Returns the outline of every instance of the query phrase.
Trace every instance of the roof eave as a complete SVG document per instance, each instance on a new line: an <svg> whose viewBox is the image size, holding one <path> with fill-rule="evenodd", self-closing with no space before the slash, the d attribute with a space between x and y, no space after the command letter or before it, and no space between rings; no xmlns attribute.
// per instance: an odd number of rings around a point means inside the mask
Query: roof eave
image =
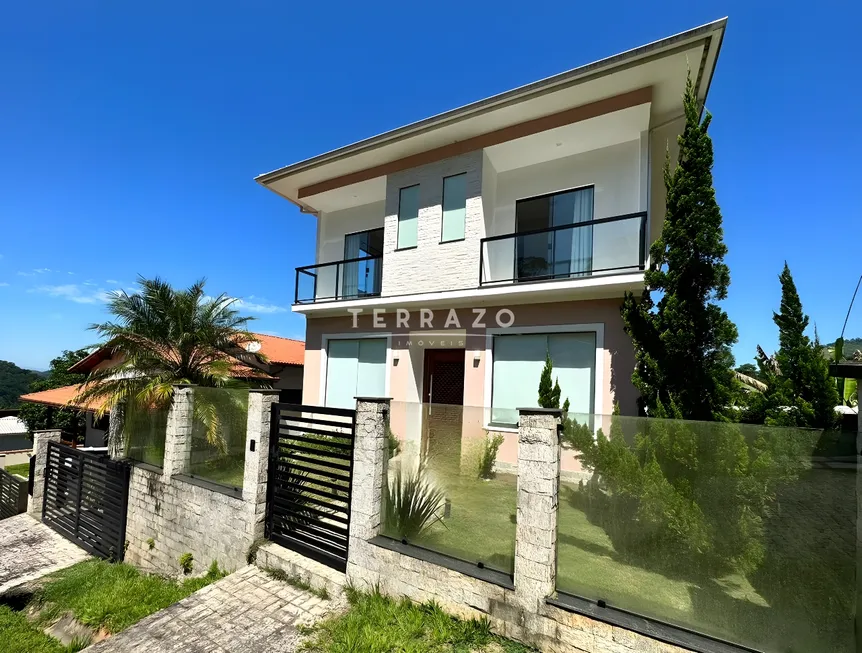
<svg viewBox="0 0 862 653"><path fill-rule="evenodd" d="M680 42L692 39L713 32L721 32L716 49L716 63L721 47L727 16L717 20L644 45L510 90L353 143L257 176L254 181L265 187L281 178L373 149L419 132L437 128L446 124L465 119L476 113L487 110L497 105L522 99L598 71L607 70L624 65ZM714 64L707 79L703 97L707 95L715 68ZM288 197L291 202L310 213L317 212L298 201ZM287 197L271 189L282 197Z"/></svg>

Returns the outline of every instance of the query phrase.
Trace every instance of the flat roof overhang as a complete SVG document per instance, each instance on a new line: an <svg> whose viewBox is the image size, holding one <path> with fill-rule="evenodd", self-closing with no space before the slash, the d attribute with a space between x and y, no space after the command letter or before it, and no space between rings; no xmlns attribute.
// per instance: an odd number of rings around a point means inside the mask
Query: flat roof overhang
<svg viewBox="0 0 862 653"><path fill-rule="evenodd" d="M391 173L459 153L479 149L562 125L589 119L649 102L651 127L662 125L682 116L681 98L687 71L691 70L702 107L705 102L718 56L727 20L725 18L622 53L467 105L258 176L255 181L297 205L305 212L319 212L314 200L330 190L355 186L361 196L362 185Z"/></svg>
<svg viewBox="0 0 862 653"><path fill-rule="evenodd" d="M847 378L862 379L862 362L842 362L830 364L829 369L830 377Z"/></svg>

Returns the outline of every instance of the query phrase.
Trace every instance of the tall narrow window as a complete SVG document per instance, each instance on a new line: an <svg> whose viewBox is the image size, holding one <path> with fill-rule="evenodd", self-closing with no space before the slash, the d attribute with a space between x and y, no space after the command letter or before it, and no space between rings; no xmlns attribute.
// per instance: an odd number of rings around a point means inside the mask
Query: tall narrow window
<svg viewBox="0 0 862 653"><path fill-rule="evenodd" d="M398 249L414 247L417 246L419 201L419 185L400 189L399 201L397 243Z"/></svg>
<svg viewBox="0 0 862 653"><path fill-rule="evenodd" d="M443 183L443 213L441 242L465 239L466 191L466 173L457 175L444 178Z"/></svg>

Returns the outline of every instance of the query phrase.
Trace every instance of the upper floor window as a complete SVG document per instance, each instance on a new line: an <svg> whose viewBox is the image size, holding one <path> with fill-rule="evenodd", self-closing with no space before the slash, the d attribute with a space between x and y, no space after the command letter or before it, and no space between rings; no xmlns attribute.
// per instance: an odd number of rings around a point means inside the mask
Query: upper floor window
<svg viewBox="0 0 862 653"><path fill-rule="evenodd" d="M443 213L441 242L455 241L465 239L466 193L466 172L458 175L443 178Z"/></svg>
<svg viewBox="0 0 862 653"><path fill-rule="evenodd" d="M370 230L346 235L345 240L344 256L345 262L342 267L341 274L341 297L346 298L353 298L379 295L381 290L382 274L382 261L384 234L384 228Z"/></svg>
<svg viewBox="0 0 862 653"><path fill-rule="evenodd" d="M582 223L592 223L594 212L594 187L581 188L516 201L516 233L525 234L516 238L517 279L568 278L588 275L592 272L593 246L593 225L578 226Z"/></svg>
<svg viewBox="0 0 862 653"><path fill-rule="evenodd" d="M400 189L399 200L397 237L397 249L417 247L419 200L419 185L412 186Z"/></svg>

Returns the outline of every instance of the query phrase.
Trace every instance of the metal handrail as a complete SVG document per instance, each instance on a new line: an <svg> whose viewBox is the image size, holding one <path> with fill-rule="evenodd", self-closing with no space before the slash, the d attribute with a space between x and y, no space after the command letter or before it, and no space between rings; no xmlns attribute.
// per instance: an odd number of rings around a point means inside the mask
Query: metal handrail
<svg viewBox="0 0 862 653"><path fill-rule="evenodd" d="M312 303L323 300L335 300L346 297L342 294L340 295L339 290L341 282L341 272L344 265L380 260L382 264L383 255L375 255L371 256L359 257L337 261L306 266L296 268L294 304L299 304ZM316 271L320 268L326 268L335 266L335 274L334 295L331 297L317 297L317 289L318 275ZM312 297L305 299L299 299L299 283L301 274L306 275L313 278L313 284ZM370 296L379 296L380 292L378 288L377 292L366 292L357 296L361 297ZM316 270L312 273L310 270Z"/></svg>
<svg viewBox="0 0 862 653"><path fill-rule="evenodd" d="M646 251L646 235L647 211L632 213L596 219L584 222L560 225L546 228L512 233L488 237L480 239L479 276L479 283L480 287L486 284L522 281L536 281L561 278L570 278L572 275L548 275L526 276L522 278L517 274L517 269L513 270L513 278L489 281L485 279L484 260L484 252L486 243L552 233L564 230L573 230L578 228L636 219L640 218L638 264L634 265L597 270L591 270L585 273L591 276L598 272L607 273L636 267L641 270L645 269ZM517 255L513 260L513 267L517 267Z"/></svg>

